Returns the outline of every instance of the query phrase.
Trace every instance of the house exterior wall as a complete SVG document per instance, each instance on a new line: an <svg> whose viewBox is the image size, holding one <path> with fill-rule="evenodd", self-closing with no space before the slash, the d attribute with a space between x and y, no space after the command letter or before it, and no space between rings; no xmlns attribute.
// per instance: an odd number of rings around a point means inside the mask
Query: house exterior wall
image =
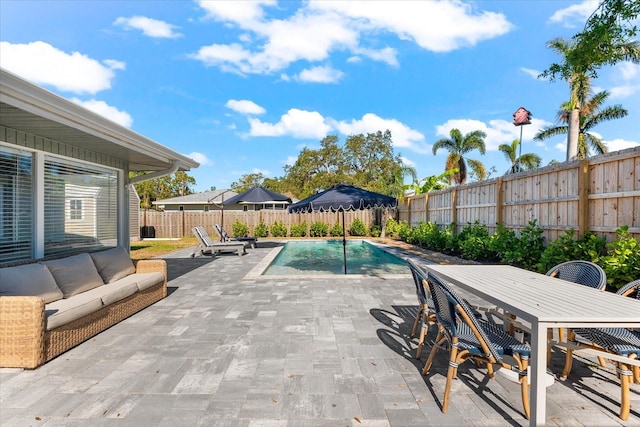
<svg viewBox="0 0 640 427"><path fill-rule="evenodd" d="M57 241L63 242L65 234L70 234L69 225L66 221L69 217L69 205L68 198L51 198L45 197L44 180L36 176L42 173L42 161L38 159L46 155L54 155L69 159L80 161L114 170L120 170L116 175L120 178L116 184L116 189L124 185L122 177L128 176L128 164L120 159L87 150L82 148L17 130L0 125L0 144L34 153L33 171L33 190L34 203L32 239L34 243L32 258L39 258L45 255L43 236L47 236L49 246ZM93 227L79 227L95 237L97 245L104 244L111 246L122 245L128 248L130 227L128 221L130 217L139 220L139 214L122 215L123 210L128 214L129 206L129 197L117 197L116 206L109 206L109 214L113 213L116 217L115 228L111 225L106 226L101 223L101 217L95 215L95 207L99 199L90 200L86 198L81 199L85 215L81 221L93 223ZM46 220L42 210L49 212L58 212L61 218L65 218L65 222L55 225L50 223L45 227ZM117 241L111 240L107 242L103 239L105 235L117 236ZM65 195L65 186L61 181L59 190ZM0 263L11 261L10 259L0 259ZM97 195L103 198L107 195ZM56 231L50 227L57 227ZM71 254L75 250L70 248ZM76 228L75 233L80 229Z"/></svg>

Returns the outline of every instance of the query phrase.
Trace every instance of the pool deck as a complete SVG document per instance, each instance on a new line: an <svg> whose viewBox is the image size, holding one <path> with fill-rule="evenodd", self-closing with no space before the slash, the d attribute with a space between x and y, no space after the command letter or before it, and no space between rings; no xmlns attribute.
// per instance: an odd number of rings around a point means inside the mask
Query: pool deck
<svg viewBox="0 0 640 427"><path fill-rule="evenodd" d="M415 360L415 341L408 338L416 312L415 288L411 278L355 277L270 278L247 276L280 242L259 242L259 248L249 250L247 255L224 254L213 259L209 257L190 258L191 248L168 254L169 296L35 370L0 368L0 426L272 426L276 427L331 426L520 426L529 424L523 416L519 385L499 374L491 381L469 361L460 366L458 380L454 381L448 414L440 412L447 367L447 353L441 350L429 375L420 375L431 345L426 346L421 360ZM547 426L640 426L640 386L631 385L632 410L628 422L618 419L620 387L611 365L601 369L594 361L578 358L567 381L557 381L547 389ZM550 372L560 373L565 355L557 350L552 355Z"/></svg>

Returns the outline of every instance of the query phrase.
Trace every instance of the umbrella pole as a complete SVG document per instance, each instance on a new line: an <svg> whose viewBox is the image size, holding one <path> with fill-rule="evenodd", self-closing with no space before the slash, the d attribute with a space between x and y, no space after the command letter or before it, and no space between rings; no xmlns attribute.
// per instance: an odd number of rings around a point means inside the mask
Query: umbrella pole
<svg viewBox="0 0 640 427"><path fill-rule="evenodd" d="M344 210L342 210L342 214L343 238L343 247L344 267L344 273L346 276L347 272L347 268L346 249L346 238L345 221Z"/></svg>

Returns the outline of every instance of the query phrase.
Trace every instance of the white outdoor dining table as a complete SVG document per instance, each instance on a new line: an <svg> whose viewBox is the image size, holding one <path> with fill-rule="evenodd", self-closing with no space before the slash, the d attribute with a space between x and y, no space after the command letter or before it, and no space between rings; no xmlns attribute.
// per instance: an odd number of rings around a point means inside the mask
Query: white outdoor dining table
<svg viewBox="0 0 640 427"><path fill-rule="evenodd" d="M625 298L610 292L602 292L589 287L554 278L541 274L510 266L496 265L424 265L427 269L460 288L502 308L531 324L531 409L530 426L545 426L546 412L546 392L545 381L546 367L547 332L549 328L568 327L640 327L640 302L631 298Z"/></svg>

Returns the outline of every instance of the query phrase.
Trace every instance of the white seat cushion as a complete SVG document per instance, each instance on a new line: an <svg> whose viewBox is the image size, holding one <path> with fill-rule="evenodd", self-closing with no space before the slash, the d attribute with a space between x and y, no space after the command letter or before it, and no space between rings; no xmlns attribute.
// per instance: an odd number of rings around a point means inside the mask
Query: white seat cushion
<svg viewBox="0 0 640 427"><path fill-rule="evenodd" d="M46 326L47 330L51 330L99 310L103 305L102 299L99 295L88 292L84 292L71 298L58 300L45 305L46 319Z"/></svg>
<svg viewBox="0 0 640 427"><path fill-rule="evenodd" d="M135 274L129 277L135 278L137 286L140 291L144 290L154 285L164 281L164 274L161 272L153 272L149 273L143 273Z"/></svg>

